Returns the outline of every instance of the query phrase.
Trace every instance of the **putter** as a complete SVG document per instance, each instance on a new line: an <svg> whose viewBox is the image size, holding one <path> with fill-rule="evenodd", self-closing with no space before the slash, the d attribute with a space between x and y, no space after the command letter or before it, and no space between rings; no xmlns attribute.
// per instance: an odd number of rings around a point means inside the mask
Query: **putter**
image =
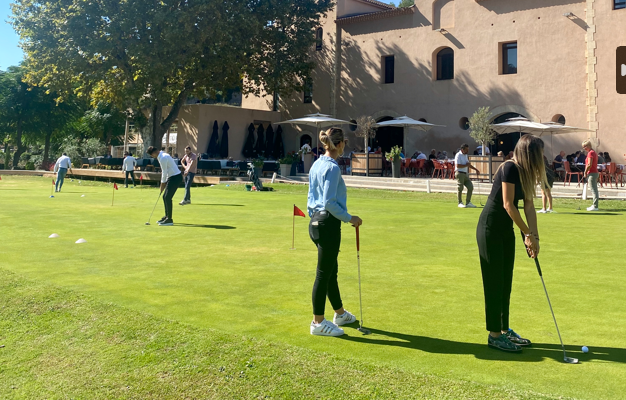
<svg viewBox="0 0 626 400"><path fill-rule="evenodd" d="M363 327L363 322L362 301L361 288L360 265L360 245L359 228L357 225L356 230L356 235L357 257L358 273L359 291L360 313L359 327L357 330L361 332L365 335L367 335L371 333L369 330Z"/></svg>
<svg viewBox="0 0 626 400"><path fill-rule="evenodd" d="M535 258L534 260L539 275L541 279L544 290L552 315L562 348L563 352L564 360L565 363L574 364L578 364L579 360L575 358L569 357L567 356L565 348L563 343L555 316L549 297L547 290L542 274L538 258ZM528 254L530 258L530 253L528 253Z"/></svg>
<svg viewBox="0 0 626 400"><path fill-rule="evenodd" d="M150 225L150 221L156 207L161 196L161 193L163 192L160 192L156 202L150 215L149 220L144 224L146 225Z"/></svg>
<svg viewBox="0 0 626 400"><path fill-rule="evenodd" d="M480 187L480 177L478 177L477 182L478 193L479 201L481 206L484 207L483 202L482 204L482 199ZM477 174L478 176L478 173Z"/></svg>
<svg viewBox="0 0 626 400"><path fill-rule="evenodd" d="M579 186L582 181L583 185L583 193L580 194L580 200L578 205L577 210L581 210L582 201L587 188L587 180L588 179L584 178L579 182Z"/></svg>

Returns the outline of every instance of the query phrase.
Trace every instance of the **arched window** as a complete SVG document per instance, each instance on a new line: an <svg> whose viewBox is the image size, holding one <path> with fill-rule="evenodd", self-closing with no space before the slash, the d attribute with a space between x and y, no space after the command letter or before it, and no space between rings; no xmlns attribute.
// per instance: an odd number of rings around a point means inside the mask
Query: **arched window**
<svg viewBox="0 0 626 400"><path fill-rule="evenodd" d="M450 48L445 48L437 53L437 80L449 80L454 78L454 51Z"/></svg>
<svg viewBox="0 0 626 400"><path fill-rule="evenodd" d="M323 47L323 30L320 26L316 31L316 51L321 51Z"/></svg>

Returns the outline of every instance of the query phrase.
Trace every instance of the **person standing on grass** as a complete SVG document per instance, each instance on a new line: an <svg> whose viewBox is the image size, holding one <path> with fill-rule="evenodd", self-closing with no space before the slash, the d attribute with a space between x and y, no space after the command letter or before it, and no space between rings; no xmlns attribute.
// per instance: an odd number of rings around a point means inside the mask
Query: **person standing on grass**
<svg viewBox="0 0 626 400"><path fill-rule="evenodd" d="M64 179L68 171L73 174L71 167L71 160L64 151L60 158L56 161L53 172L57 174L55 186L55 192L60 192L63 184L64 183Z"/></svg>
<svg viewBox="0 0 626 400"><path fill-rule="evenodd" d="M126 188L128 188L128 177L131 177L133 187L136 187L134 179L134 170L137 164L136 160L129 152L125 152L124 155L125 157L123 161L123 169L125 176L124 183Z"/></svg>
<svg viewBox="0 0 626 400"><path fill-rule="evenodd" d="M455 155L455 177L457 181L457 188L458 208L475 208L476 206L471 203L471 199L473 190L473 184L469 177L469 167L479 173L478 169L471 165L467 155L469 151L469 145L465 143L461 146L461 150ZM466 204L463 204L462 199L463 187L467 188Z"/></svg>
<svg viewBox="0 0 626 400"><path fill-rule="evenodd" d="M165 210L165 214L157 223L161 226L173 226L172 209L172 200L179 186L183 183L182 174L176 163L171 156L163 151L159 151L156 147L150 146L147 151L148 155L158 160L160 164L162 171L160 190L163 195L163 199Z"/></svg>
<svg viewBox="0 0 626 400"><path fill-rule="evenodd" d="M586 139L582 144L583 148L587 152L586 161L585 159L586 166L584 172L583 177L587 179L593 195L593 204L587 208L587 211L599 211L599 201L598 182L599 174L597 166L598 162L598 158L597 154L593 149L590 140Z"/></svg>
<svg viewBox="0 0 626 400"><path fill-rule="evenodd" d="M515 255L515 226L524 234L524 243L530 256L534 258L539 255L539 237L534 203L535 189L538 183L545 188L547 180L543 157L544 142L540 138L530 135L524 135L515 146L513 159L503 163L496 172L492 189L478 222L476 235L479 252L485 300L486 327L489 333L487 346L509 352L521 352L523 346L528 346L532 343L514 332L509 325L509 310ZM527 222L522 219L517 205L521 199L524 203L523 207Z"/></svg>
<svg viewBox="0 0 626 400"><path fill-rule="evenodd" d="M355 227L361 226L362 221L359 217L350 215L347 210L347 190L341 175L341 171L336 160L343 154L346 142L343 130L339 128L331 128L325 131L320 132L320 142L324 145L325 153L313 165L309 173L309 179L310 183L307 204L308 212L311 219L309 229L310 237L317 247L318 251L317 271L312 293L313 312L314 318L310 325L310 331L311 335L330 336L339 336L345 333L339 326L356 322L356 317L348 311L344 309L337 281L338 267L337 260L341 242L341 222L351 223ZM325 319L325 307L327 296L335 312L332 323Z"/></svg>
<svg viewBox="0 0 626 400"><path fill-rule="evenodd" d="M556 213L553 209L553 198L551 193L556 175L552 169L548 167L549 163L547 158L544 155L544 162L547 181L547 187L541 188L542 196L542 209L536 213ZM547 204L550 208L545 208Z"/></svg>
<svg viewBox="0 0 626 400"><path fill-rule="evenodd" d="M191 204L190 198L191 200L190 190L193 180L197 172L197 155L192 152L190 146L185 147L185 155L181 161L181 165L183 166L184 170L185 198L178 204L182 205Z"/></svg>

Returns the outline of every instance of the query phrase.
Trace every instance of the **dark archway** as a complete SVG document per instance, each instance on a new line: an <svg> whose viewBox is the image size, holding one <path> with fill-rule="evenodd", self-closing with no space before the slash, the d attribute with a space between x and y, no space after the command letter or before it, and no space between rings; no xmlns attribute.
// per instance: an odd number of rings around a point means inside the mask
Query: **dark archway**
<svg viewBox="0 0 626 400"><path fill-rule="evenodd" d="M511 151L513 151L516 145L520 138L520 133L509 133L507 134L502 134L497 136L494 144L490 146L491 154L496 156L499 151L502 151L505 156ZM495 118L492 122L492 124L497 124L507 122L507 120L513 118L522 117L527 118L527 117L518 113L505 113ZM522 136L523 135L527 134L522 132Z"/></svg>
<svg viewBox="0 0 626 400"><path fill-rule="evenodd" d="M311 136L307 134L305 134L300 137L300 148L306 144L307 144L308 142L309 146L313 147L313 142Z"/></svg>
<svg viewBox="0 0 626 400"><path fill-rule="evenodd" d="M373 143L372 149L373 152L379 145L382 149L383 154L389 151L392 147L396 146L403 147L404 143L404 127L378 127L377 130L376 137ZM391 117L383 117L376 122L381 122L388 121L394 119Z"/></svg>

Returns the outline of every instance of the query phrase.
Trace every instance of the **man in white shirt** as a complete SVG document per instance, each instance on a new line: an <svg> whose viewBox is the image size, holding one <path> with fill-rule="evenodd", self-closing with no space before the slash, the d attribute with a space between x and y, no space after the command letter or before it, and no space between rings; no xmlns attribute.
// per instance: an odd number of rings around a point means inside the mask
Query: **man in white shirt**
<svg viewBox="0 0 626 400"><path fill-rule="evenodd" d="M163 199L165 210L165 216L157 222L160 226L173 226L172 211L172 200L178 188L183 182L182 174L176 163L170 155L151 146L147 150L147 154L152 157L158 159L162 172L160 189L163 194Z"/></svg>
<svg viewBox="0 0 626 400"><path fill-rule="evenodd" d="M133 187L136 187L134 179L134 169L137 164L136 160L129 152L125 152L124 155L125 157L123 163L123 170L125 174L124 185L125 183L125 188L128 188L128 177L130 176L132 181Z"/></svg>
<svg viewBox="0 0 626 400"><path fill-rule="evenodd" d="M71 160L64 151L60 158L56 162L54 167L54 171L57 175L55 186L55 192L60 192L66 175L69 170L73 174L71 167Z"/></svg>
<svg viewBox="0 0 626 400"><path fill-rule="evenodd" d="M468 144L463 144L460 151L455 155L455 176L458 186L457 186L458 208L475 208L476 206L471 203L471 198L473 190L473 185L469 177L469 167L479 173L478 169L471 165L468 158L469 146ZM466 204L463 204L462 199L463 187L467 188Z"/></svg>

